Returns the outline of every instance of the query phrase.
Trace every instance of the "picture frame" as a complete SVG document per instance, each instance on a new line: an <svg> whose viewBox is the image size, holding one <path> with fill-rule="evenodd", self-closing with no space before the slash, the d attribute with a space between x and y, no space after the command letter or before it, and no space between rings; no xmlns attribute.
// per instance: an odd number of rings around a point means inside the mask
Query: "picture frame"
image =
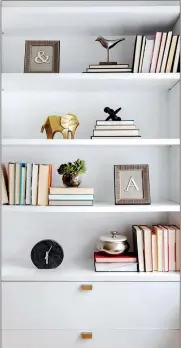
<svg viewBox="0 0 181 348"><path fill-rule="evenodd" d="M114 165L114 176L115 198L115 205L143 205L143 204L147 205L151 204L150 191L149 172L149 168L148 164L142 164L138 165Z"/></svg>
<svg viewBox="0 0 181 348"><path fill-rule="evenodd" d="M24 72L27 73L59 73L60 57L60 41L52 41L29 40L25 41L25 49L24 68Z"/></svg>

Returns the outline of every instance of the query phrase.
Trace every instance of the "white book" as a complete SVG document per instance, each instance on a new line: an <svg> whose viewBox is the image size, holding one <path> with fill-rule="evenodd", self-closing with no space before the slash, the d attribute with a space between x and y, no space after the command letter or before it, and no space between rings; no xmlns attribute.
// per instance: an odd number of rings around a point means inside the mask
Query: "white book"
<svg viewBox="0 0 181 348"><path fill-rule="evenodd" d="M137 272L137 263L103 263L95 263L95 270L98 272Z"/></svg>
<svg viewBox="0 0 181 348"><path fill-rule="evenodd" d="M168 32L166 43L164 53L162 62L161 67L161 73L164 73L166 69L166 66L168 58L170 48L172 36L172 31Z"/></svg>
<svg viewBox="0 0 181 348"><path fill-rule="evenodd" d="M134 56L133 69L133 73L138 73L139 69L139 65L140 59L141 51L143 36L137 36L135 42L135 49Z"/></svg>
<svg viewBox="0 0 181 348"><path fill-rule="evenodd" d="M15 166L15 205L19 205L20 203L20 163L16 163Z"/></svg>
<svg viewBox="0 0 181 348"><path fill-rule="evenodd" d="M158 59L158 58L160 47L162 36L162 32L157 32L155 36L154 46L153 50L153 54L150 68L150 73L155 73L156 71L156 67Z"/></svg>
<svg viewBox="0 0 181 348"><path fill-rule="evenodd" d="M142 71L140 72L145 73L149 73L150 69L151 62L153 51L154 44L154 40L152 39L146 39L146 44L144 54L142 67Z"/></svg>
<svg viewBox="0 0 181 348"><path fill-rule="evenodd" d="M141 72L142 70L143 60L145 49L146 41L146 37L144 36L142 41L142 45L140 57L139 67L138 72Z"/></svg>
<svg viewBox="0 0 181 348"><path fill-rule="evenodd" d="M144 246L143 231L139 226L135 225L133 227L133 233L134 247L136 250L138 259L139 271L140 272L144 272L145 270L144 253Z"/></svg>
<svg viewBox="0 0 181 348"><path fill-rule="evenodd" d="M152 260L152 231L148 226L142 225L139 227L143 230L144 234L144 248L145 266L145 271L147 272L151 272L153 271Z"/></svg>
<svg viewBox="0 0 181 348"><path fill-rule="evenodd" d="M20 171L20 205L25 205L25 201L26 189L26 168L25 166L21 166Z"/></svg>
<svg viewBox="0 0 181 348"><path fill-rule="evenodd" d="M175 271L176 269L176 233L175 228L174 228L171 226L165 226L168 230L168 236L169 252L169 258L168 256L169 264L169 271Z"/></svg>
<svg viewBox="0 0 181 348"><path fill-rule="evenodd" d="M176 233L176 271L180 271L180 228L176 226L175 225Z"/></svg>
<svg viewBox="0 0 181 348"><path fill-rule="evenodd" d="M163 232L162 228L161 228L158 226L153 226L153 230L156 234L157 238L157 247L158 263L158 272L162 272L164 271L164 267L163 260L164 259L163 254L164 256L163 251L164 253L163 244Z"/></svg>
<svg viewBox="0 0 181 348"><path fill-rule="evenodd" d="M166 68L166 73L170 73L171 72L174 59L176 49L178 38L177 34L176 36L173 36L172 38L169 54L167 63Z"/></svg>
<svg viewBox="0 0 181 348"><path fill-rule="evenodd" d="M157 271L158 269L158 263L157 248L157 238L156 234L152 232L152 259L153 271Z"/></svg>
<svg viewBox="0 0 181 348"><path fill-rule="evenodd" d="M139 134L139 130L137 129L134 129L130 130L94 130L93 132L94 136L100 136L98 137L105 136L116 136L114 137L119 136L138 136Z"/></svg>
<svg viewBox="0 0 181 348"><path fill-rule="evenodd" d="M30 205L31 203L31 192L32 176L32 164L28 163L27 164L26 180L26 205Z"/></svg>
<svg viewBox="0 0 181 348"><path fill-rule="evenodd" d="M177 46L174 60L173 65L173 67L172 72L175 73L177 72L179 62L180 52L180 35L177 42Z"/></svg>
<svg viewBox="0 0 181 348"><path fill-rule="evenodd" d="M160 49L159 53L158 60L156 68L156 73L160 73L161 67L162 62L165 48L166 44L167 37L167 33L163 33L161 42Z"/></svg>
<svg viewBox="0 0 181 348"><path fill-rule="evenodd" d="M97 120L96 123L96 125L105 126L111 126L109 125L114 126L112 125L116 126L129 125L134 125L134 120L129 120L113 121Z"/></svg>
<svg viewBox="0 0 181 348"><path fill-rule="evenodd" d="M136 129L136 126L134 125L116 125L118 126L114 125L96 125L95 129L98 130L125 130L123 129L129 130Z"/></svg>
<svg viewBox="0 0 181 348"><path fill-rule="evenodd" d="M38 176L39 168L38 164L33 164L32 173L32 200L31 204L33 205L37 205L38 188Z"/></svg>
<svg viewBox="0 0 181 348"><path fill-rule="evenodd" d="M168 272L169 270L169 253L168 255L169 251L168 238L168 229L161 225L158 226L162 229L163 233L163 268L165 272Z"/></svg>
<svg viewBox="0 0 181 348"><path fill-rule="evenodd" d="M15 203L15 163L9 163L8 166L8 180L9 196L9 203L10 205L14 205Z"/></svg>
<svg viewBox="0 0 181 348"><path fill-rule="evenodd" d="M57 194L49 194L49 200L60 200L64 201L71 200L80 200L78 201L85 200L91 200L91 202L94 198L94 196L92 195L82 194L76 195L78 194L59 194L61 195Z"/></svg>

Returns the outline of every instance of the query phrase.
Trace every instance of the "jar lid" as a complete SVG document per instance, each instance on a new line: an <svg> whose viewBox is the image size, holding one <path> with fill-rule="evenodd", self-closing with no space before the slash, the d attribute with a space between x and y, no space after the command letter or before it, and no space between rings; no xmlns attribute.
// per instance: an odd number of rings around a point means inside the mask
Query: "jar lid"
<svg viewBox="0 0 181 348"><path fill-rule="evenodd" d="M122 235L120 235L115 231L111 231L112 236L108 235L110 236L102 236L100 237L100 241L107 242L113 242L117 243L122 242L127 240L127 237Z"/></svg>

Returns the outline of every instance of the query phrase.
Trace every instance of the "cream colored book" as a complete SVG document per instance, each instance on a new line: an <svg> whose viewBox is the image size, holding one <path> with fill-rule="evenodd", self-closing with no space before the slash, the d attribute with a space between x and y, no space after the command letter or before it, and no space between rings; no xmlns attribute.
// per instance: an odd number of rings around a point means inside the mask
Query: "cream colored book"
<svg viewBox="0 0 181 348"><path fill-rule="evenodd" d="M176 49L177 44L178 36L173 36L172 39L171 45L170 49L167 63L166 68L166 73L170 73L172 68L173 63Z"/></svg>
<svg viewBox="0 0 181 348"><path fill-rule="evenodd" d="M169 267L168 263L169 258L168 254L169 252L168 235L168 229L161 225L158 226L162 229L163 233L163 267L165 272L168 272L169 271Z"/></svg>
<svg viewBox="0 0 181 348"><path fill-rule="evenodd" d="M163 33L162 35L161 44L159 52L159 53L156 69L156 73L159 73L161 69L161 66L163 58L165 48L167 37L167 33Z"/></svg>
<svg viewBox="0 0 181 348"><path fill-rule="evenodd" d="M166 68L166 66L168 58L170 48L172 37L172 31L171 31L169 32L168 32L167 36L166 43L164 51L164 53L162 61L161 68L160 72L163 73L165 72Z"/></svg>
<svg viewBox="0 0 181 348"><path fill-rule="evenodd" d="M15 205L19 205L20 203L20 163L16 163L15 166Z"/></svg>
<svg viewBox="0 0 181 348"><path fill-rule="evenodd" d="M163 232L162 228L158 227L160 226L155 225L154 227L153 225L153 230L156 234L157 238L157 247L158 263L158 272L163 272L164 270L164 262L163 264L164 256L164 250L163 245L164 247L163 240Z"/></svg>
<svg viewBox="0 0 181 348"><path fill-rule="evenodd" d="M7 175L6 170L4 166L5 165L1 165L1 204L8 204L9 202L8 197L7 182Z"/></svg>
<svg viewBox="0 0 181 348"><path fill-rule="evenodd" d="M48 201L49 185L49 165L47 164L40 164L39 167L39 172L38 189L38 205L42 206L46 206L48 205Z"/></svg>
<svg viewBox="0 0 181 348"><path fill-rule="evenodd" d="M9 203L10 205L14 205L15 203L15 163L9 163L8 166L8 179L9 195Z"/></svg>
<svg viewBox="0 0 181 348"><path fill-rule="evenodd" d="M93 201L58 201L52 200L54 201L49 201L49 205L52 206L91 206L93 205Z"/></svg>
<svg viewBox="0 0 181 348"><path fill-rule="evenodd" d="M175 73L177 73L178 66L179 62L180 52L180 35L177 42L177 46L174 60L172 72Z"/></svg>
<svg viewBox="0 0 181 348"><path fill-rule="evenodd" d="M26 189L26 167L24 163L22 167L21 165L20 174L20 205L25 205L25 201Z"/></svg>
<svg viewBox="0 0 181 348"><path fill-rule="evenodd" d="M175 226L176 234L176 271L180 271L180 228L177 226Z"/></svg>
<svg viewBox="0 0 181 348"><path fill-rule="evenodd" d="M50 194L77 194L75 195L82 194L92 194L93 196L94 192L94 189L92 188L82 188L80 187L76 188L72 188L56 187L50 187Z"/></svg>
<svg viewBox="0 0 181 348"><path fill-rule="evenodd" d="M32 173L32 197L31 204L33 205L37 205L37 201L38 189L38 172L39 168L38 164L33 164Z"/></svg>
<svg viewBox="0 0 181 348"><path fill-rule="evenodd" d="M158 271L158 261L157 246L157 237L155 232L152 232L152 259L153 271Z"/></svg>
<svg viewBox="0 0 181 348"><path fill-rule="evenodd" d="M169 264L169 271L175 271L176 269L176 234L175 227L169 226L165 226L168 230L168 235L169 253L169 258L168 256Z"/></svg>

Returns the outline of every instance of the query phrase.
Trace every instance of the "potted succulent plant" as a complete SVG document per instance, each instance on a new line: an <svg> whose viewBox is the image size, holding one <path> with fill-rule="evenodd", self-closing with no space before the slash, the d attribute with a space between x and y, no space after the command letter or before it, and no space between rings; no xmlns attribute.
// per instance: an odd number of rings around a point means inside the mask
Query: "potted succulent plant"
<svg viewBox="0 0 181 348"><path fill-rule="evenodd" d="M81 184L80 175L85 173L86 171L86 165L84 160L77 159L76 161L72 163L70 161L69 163L60 165L60 166L57 171L58 173L58 174L62 175L62 181L65 187L77 187Z"/></svg>

